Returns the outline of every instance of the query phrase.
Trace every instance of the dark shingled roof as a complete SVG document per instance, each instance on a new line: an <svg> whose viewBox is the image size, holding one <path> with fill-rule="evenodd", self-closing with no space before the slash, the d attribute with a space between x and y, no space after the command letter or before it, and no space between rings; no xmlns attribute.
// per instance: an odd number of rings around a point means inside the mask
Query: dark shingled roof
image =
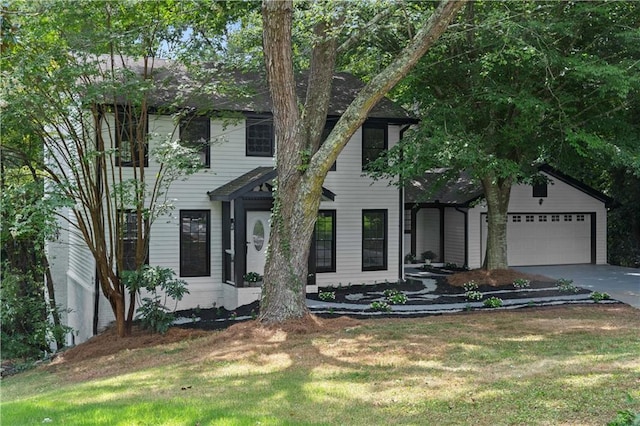
<svg viewBox="0 0 640 426"><path fill-rule="evenodd" d="M406 203L427 204L441 204L453 206L468 206L485 194L479 181L474 183L466 171L452 177L447 175L448 169L437 169L426 173L423 177L412 180L405 185L405 197ZM538 167L539 170L603 202L607 206L613 205L614 200L606 195L548 165L544 164Z"/></svg>
<svg viewBox="0 0 640 426"><path fill-rule="evenodd" d="M256 187L268 182L275 178L277 174L273 167L258 167L225 184L212 191L207 192L211 201L229 201L249 193ZM323 197L328 200L333 201L336 195L331 191L323 187L322 192Z"/></svg>
<svg viewBox="0 0 640 426"><path fill-rule="evenodd" d="M247 113L271 113L272 104L265 75L255 72L243 72L236 70L229 70L209 64L202 68L203 75L197 76L177 62L156 58L153 63L153 74L156 85L150 97L152 107L168 110L188 107L210 111L231 111ZM337 73L333 79L332 95L328 115L340 117L365 84L353 75L346 73ZM369 113L369 118L380 119L396 123L417 123L418 120L401 107L387 98L383 98ZM126 57L118 68L125 68L141 75L144 71L144 62ZM300 100L305 99L307 82L306 73L300 73L296 82L296 91ZM107 59L103 57L101 67L107 67Z"/></svg>
<svg viewBox="0 0 640 426"><path fill-rule="evenodd" d="M276 177L276 170L272 167L258 167L208 193L211 201L230 201L258 186L269 181Z"/></svg>
<svg viewBox="0 0 640 426"><path fill-rule="evenodd" d="M405 185L405 199L407 203L439 204L443 204L455 206L465 206L474 201L483 195L483 191L481 185L472 181L468 173L464 172L455 177L447 180L446 169L438 169L426 173L423 177L412 180Z"/></svg>

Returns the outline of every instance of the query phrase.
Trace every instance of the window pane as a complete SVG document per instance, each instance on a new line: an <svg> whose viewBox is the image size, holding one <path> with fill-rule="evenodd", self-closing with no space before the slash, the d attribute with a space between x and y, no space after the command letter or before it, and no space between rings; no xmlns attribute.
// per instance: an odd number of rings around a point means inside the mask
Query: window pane
<svg viewBox="0 0 640 426"><path fill-rule="evenodd" d="M387 265L387 226L386 222L387 218L387 210L365 210L363 213L363 228L362 233L363 237L362 246L362 264L363 270L381 270L386 269Z"/></svg>
<svg viewBox="0 0 640 426"><path fill-rule="evenodd" d="M210 276L209 219L210 215L209 211L183 211L180 212L180 276L186 277L205 276Z"/></svg>
<svg viewBox="0 0 640 426"><path fill-rule="evenodd" d="M138 226L137 213L134 211L122 211L123 217L122 228L123 270L131 271L136 270L136 254L138 231ZM144 264L148 264L148 256L145 260Z"/></svg>
<svg viewBox="0 0 640 426"><path fill-rule="evenodd" d="M335 211L320 211L316 224L315 236L316 264L316 272L335 272L336 268L335 259Z"/></svg>
<svg viewBox="0 0 640 426"><path fill-rule="evenodd" d="M148 161L147 130L146 125L139 129L140 117L141 112L130 106L119 106L116 110L116 144L118 149L118 153L116 159L116 164L122 166L137 166L139 162L139 156L138 149L140 140L144 145L144 166L148 166ZM138 134L138 130L142 130L142 134Z"/></svg>
<svg viewBox="0 0 640 426"><path fill-rule="evenodd" d="M365 124L362 129L362 167L365 168L372 161L376 160L387 148L387 133L385 125L377 124Z"/></svg>
<svg viewBox="0 0 640 426"><path fill-rule="evenodd" d="M271 118L262 118L260 119L247 119L246 124L246 156L273 156L273 124Z"/></svg>
<svg viewBox="0 0 640 426"><path fill-rule="evenodd" d="M200 158L203 165L209 166L210 162L210 150L209 146L210 140L210 121L208 117L187 117L181 122L180 129L180 141L186 146L196 149L200 152Z"/></svg>

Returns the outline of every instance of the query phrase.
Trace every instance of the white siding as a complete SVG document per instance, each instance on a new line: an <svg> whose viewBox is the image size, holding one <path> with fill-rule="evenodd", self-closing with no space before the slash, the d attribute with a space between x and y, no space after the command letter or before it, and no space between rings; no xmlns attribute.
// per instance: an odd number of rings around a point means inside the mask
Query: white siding
<svg viewBox="0 0 640 426"><path fill-rule="evenodd" d="M399 274L402 211L398 189L384 181L376 182L362 176L361 159L362 153L361 134L358 130L337 160L337 170L329 173L324 186L336 194L336 201L322 201L321 209L336 210L337 230L337 272L317 274L318 285L334 285L352 283L371 283L398 280ZM174 182L166 195L176 208L171 213L157 219L151 228L149 264L172 268L179 276L179 210L210 210L211 277L182 277L188 284L189 294L178 304L178 308L223 306L225 298L225 288L222 282L222 255L221 250L222 202L210 202L207 193L257 167L274 165L273 158L245 156L245 124L243 120L227 126L221 121L211 120L212 145L211 150L211 168L203 170L183 181ZM95 272L92 257L80 239L70 237L68 306L76 312L69 316L78 330L77 341L83 341L91 335ZM387 270L363 272L361 255L362 237L362 213L363 209L386 209L388 225ZM155 176L160 166L153 161L152 150L160 141L169 137L177 139L179 135L171 118L167 116L151 116L149 120L150 145L149 166L145 169L146 177ZM103 296L100 305L100 327L114 319L107 300ZM399 139L400 126L389 126L389 146L393 146ZM124 167L122 172L129 173L131 169ZM113 117L106 119L113 125ZM106 138L107 147L112 143ZM110 137L105 129L105 138Z"/></svg>
<svg viewBox="0 0 640 426"><path fill-rule="evenodd" d="M358 130L341 153L337 161L336 171L330 171L323 185L336 194L335 201L323 201L320 208L336 210L336 236L337 264L335 273L318 273L316 279L318 286L331 286L381 282L398 280L401 242L400 232L402 223L402 208L400 204L399 191L397 187L388 185L388 181L373 181L367 177L363 177L361 160L362 156L361 131ZM369 209L387 209L387 271L362 271L362 211ZM395 145L399 138L399 126L389 126L389 147Z"/></svg>
<svg viewBox="0 0 640 426"><path fill-rule="evenodd" d="M426 251L431 251L437 255L437 258L433 262L443 262L443 257L441 252L440 235L440 213L439 209L429 208L423 208L416 212L416 257L420 262L421 258L421 254Z"/></svg>
<svg viewBox="0 0 640 426"><path fill-rule="evenodd" d="M459 266L463 266L465 263L465 215L464 213L453 208L446 208L444 215L444 252L444 262L449 263L453 263Z"/></svg>

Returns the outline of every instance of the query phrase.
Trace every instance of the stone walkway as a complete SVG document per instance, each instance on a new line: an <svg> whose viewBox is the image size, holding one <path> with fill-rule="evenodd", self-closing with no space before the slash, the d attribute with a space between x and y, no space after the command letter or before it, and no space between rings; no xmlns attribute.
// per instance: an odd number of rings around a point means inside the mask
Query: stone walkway
<svg viewBox="0 0 640 426"><path fill-rule="evenodd" d="M396 316L401 317L431 315L460 312L478 309L487 310L492 308L484 307L483 302L474 302L462 301L458 303L430 303L420 304L424 299L425 293L433 292L435 285L433 274L425 273L418 273L414 274L407 274L407 276L423 282L426 291L412 292L405 292L407 298L415 303L400 305L390 305L391 311L384 312L380 311L371 311L369 304L357 303L345 303L329 302L307 299L307 305L312 313L324 314L370 316ZM577 304L583 304L596 303L590 298L590 294L568 294L549 297L532 297L503 299L503 306L495 309L514 309L526 307L532 307ZM485 295L495 295L497 298L502 291L484 292ZM620 303L616 300L608 299L598 303ZM519 292L515 288L512 292ZM530 293L532 289L525 290ZM537 289L543 291L549 289Z"/></svg>

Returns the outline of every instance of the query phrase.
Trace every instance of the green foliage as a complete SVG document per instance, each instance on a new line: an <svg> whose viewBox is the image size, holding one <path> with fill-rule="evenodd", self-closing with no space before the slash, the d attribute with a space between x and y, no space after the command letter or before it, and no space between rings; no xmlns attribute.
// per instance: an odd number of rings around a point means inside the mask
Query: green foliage
<svg viewBox="0 0 640 426"><path fill-rule="evenodd" d="M631 410L622 410L618 411L616 416L613 421L607 423L607 426L636 426L640 425L640 413L635 413Z"/></svg>
<svg viewBox="0 0 640 426"><path fill-rule="evenodd" d="M260 274L256 272L249 272L243 275L244 282L245 281L251 283L255 283L259 282L263 280L263 276Z"/></svg>
<svg viewBox="0 0 640 426"><path fill-rule="evenodd" d="M464 290L468 292L471 291L477 290L478 288L478 286L476 282L472 280L471 281L464 283L463 286Z"/></svg>
<svg viewBox="0 0 640 426"><path fill-rule="evenodd" d="M318 294L319 299L325 301L335 300L335 292L333 291L323 291Z"/></svg>
<svg viewBox="0 0 640 426"><path fill-rule="evenodd" d="M614 420L608 423L607 422L607 426L640 426L640 412L635 412L630 409L625 409L623 410L619 410ZM630 394L627 394L627 401L630 405L636 401Z"/></svg>
<svg viewBox="0 0 640 426"><path fill-rule="evenodd" d="M465 294L465 298L469 301L479 301L482 299L483 295L481 292L472 290L470 291L466 291Z"/></svg>
<svg viewBox="0 0 640 426"><path fill-rule="evenodd" d="M483 302L483 306L490 308L497 308L501 307L503 304L503 300L497 297L491 297L487 299Z"/></svg>
<svg viewBox="0 0 640 426"><path fill-rule="evenodd" d="M519 279L515 279L513 282L513 286L520 289L529 287L530 285L530 281L526 279L520 278Z"/></svg>
<svg viewBox="0 0 640 426"><path fill-rule="evenodd" d="M429 260L427 261L432 261L438 256L432 251L429 250L422 253L421 252L421 257L423 261Z"/></svg>
<svg viewBox="0 0 640 426"><path fill-rule="evenodd" d="M401 304L405 304L408 300L407 296L403 293L396 289L388 289L384 291L384 295L388 304L394 305Z"/></svg>
<svg viewBox="0 0 640 426"><path fill-rule="evenodd" d="M579 289L573 284L573 280L561 278L557 280L555 284L559 291L566 292L572 292L574 293L579 291Z"/></svg>
<svg viewBox="0 0 640 426"><path fill-rule="evenodd" d="M25 275L11 268L6 261L2 263L2 276L0 292L0 319L2 356L6 359L18 358L28 360L42 358L43 354L52 352L51 345L57 342L63 342L66 334L71 330L64 326L55 326L50 319L52 311L43 294L43 285L41 281L29 275Z"/></svg>
<svg viewBox="0 0 640 426"><path fill-rule="evenodd" d="M392 309L387 302L383 301L375 301L370 304L370 308L375 311L386 312L390 312Z"/></svg>
<svg viewBox="0 0 640 426"><path fill-rule="evenodd" d="M610 299L610 295L605 292L601 292L595 291L590 294L590 298L596 303L597 303L604 300L608 300Z"/></svg>
<svg viewBox="0 0 640 426"><path fill-rule="evenodd" d="M640 4L633 2L470 2L456 28L451 28L394 91L394 99L412 106L422 120L420 125L405 133L403 140L370 167L372 176L401 180L423 175L429 169L447 167L449 179L463 170L469 172L472 180L497 187L501 182L530 182L538 173L534 166L546 162L581 177L594 186L624 201L625 212L612 210L610 253L615 262L631 266L640 265L640 224L637 219L640 200L638 185L640 149L640 88L638 28L640 24ZM374 44L367 55L383 57L383 51ZM417 21L416 14L407 14L408 26ZM380 31L389 34L396 30Z"/></svg>
<svg viewBox="0 0 640 426"><path fill-rule="evenodd" d="M185 294L188 294L187 284L184 280L174 279L175 273L170 268L154 267L146 265L137 271L125 271L122 278L124 284L129 291L140 294L143 289L150 295L141 299L142 304L137 310L143 328L151 330L155 332L164 334L169 328L175 318L172 312L177 306L177 302L181 300ZM166 306L168 299L175 300L175 305L172 311Z"/></svg>

